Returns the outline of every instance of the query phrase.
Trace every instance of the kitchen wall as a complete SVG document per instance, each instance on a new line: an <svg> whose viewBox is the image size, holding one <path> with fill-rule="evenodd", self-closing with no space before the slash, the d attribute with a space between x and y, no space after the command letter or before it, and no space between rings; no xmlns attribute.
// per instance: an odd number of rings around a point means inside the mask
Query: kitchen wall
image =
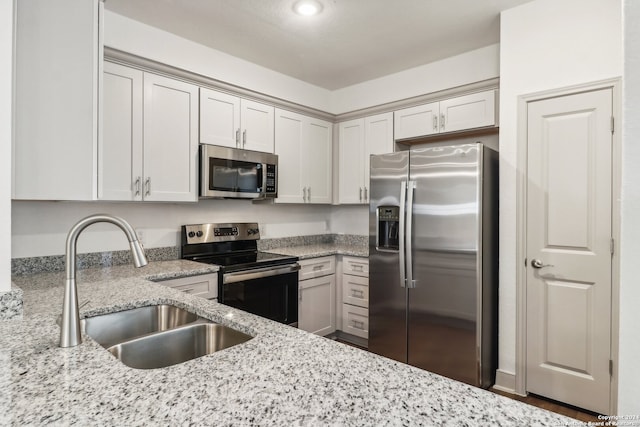
<svg viewBox="0 0 640 427"><path fill-rule="evenodd" d="M261 238L268 238L320 234L335 232L366 234L367 230L349 223L350 212L358 207L342 207L336 210L335 223L332 205L281 205L240 200L204 200L194 204L158 203L59 202L13 201L13 220L12 255L15 258L64 254L65 239L69 229L81 218L94 213L102 212L120 216L126 219L138 232L145 246L149 248L179 245L179 231L181 225L195 223L240 221L257 221L261 225ZM121 231L107 224L95 224L80 236L78 248L79 253L128 249L128 243Z"/></svg>
<svg viewBox="0 0 640 427"><path fill-rule="evenodd" d="M525 94L621 76L623 59L622 46L621 2L617 0L537 0L501 13L500 75L500 255L499 370L509 375L515 374L516 364L515 352L516 342L516 263L521 261L515 259L516 249L516 175L525 172L517 169L518 105L518 97Z"/></svg>
<svg viewBox="0 0 640 427"><path fill-rule="evenodd" d="M620 414L640 414L640 399L636 396L640 385L640 365L637 360L640 353L640 336L637 325L640 324L640 287L637 282L640 275L640 264L637 259L640 252L640 173L640 143L640 62L640 3L636 0L625 0L623 5L624 17L624 68L623 107L624 119L623 130L622 233L620 245L621 252L620 293L620 313L618 391L619 399L618 406Z"/></svg>
<svg viewBox="0 0 640 427"><path fill-rule="evenodd" d="M336 90L332 94L332 113L339 114L412 97L421 94L426 94L499 77L499 44L492 45L404 71Z"/></svg>
<svg viewBox="0 0 640 427"><path fill-rule="evenodd" d="M330 91L307 83L191 41L106 10L104 21L104 40L106 46L206 76L244 88L324 111L330 111Z"/></svg>
<svg viewBox="0 0 640 427"><path fill-rule="evenodd" d="M11 252L11 174L12 100L12 71L13 57L12 53L13 39L13 0L0 0L0 292L7 291L11 288L10 266Z"/></svg>

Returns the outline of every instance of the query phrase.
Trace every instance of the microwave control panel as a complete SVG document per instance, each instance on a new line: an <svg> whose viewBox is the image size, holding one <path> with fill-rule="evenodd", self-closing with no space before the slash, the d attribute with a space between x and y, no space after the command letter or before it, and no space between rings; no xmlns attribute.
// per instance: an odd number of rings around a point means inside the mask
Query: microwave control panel
<svg viewBox="0 0 640 427"><path fill-rule="evenodd" d="M270 193L275 193L276 191L276 165L272 164L267 164L266 167L266 188L265 190L267 194Z"/></svg>

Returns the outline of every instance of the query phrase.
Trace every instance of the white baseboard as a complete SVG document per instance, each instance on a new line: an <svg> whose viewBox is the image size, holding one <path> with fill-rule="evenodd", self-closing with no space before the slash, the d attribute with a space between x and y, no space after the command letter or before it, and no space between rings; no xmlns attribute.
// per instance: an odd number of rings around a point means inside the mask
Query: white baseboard
<svg viewBox="0 0 640 427"><path fill-rule="evenodd" d="M495 383L493 387L498 390L513 394L516 394L515 389L515 385L516 383L515 378L515 374L504 371L497 369L496 372Z"/></svg>

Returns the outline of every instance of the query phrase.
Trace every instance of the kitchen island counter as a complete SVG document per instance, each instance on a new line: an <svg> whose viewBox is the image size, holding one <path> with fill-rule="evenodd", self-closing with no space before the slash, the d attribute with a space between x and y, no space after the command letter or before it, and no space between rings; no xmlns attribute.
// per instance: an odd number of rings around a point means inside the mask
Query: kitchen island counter
<svg viewBox="0 0 640 427"><path fill-rule="evenodd" d="M58 347L59 330L54 319L61 310L64 273L19 277L15 283L24 288L24 319L0 322L0 425L76 424L81 425L368 425L477 425L481 426L566 425L579 423L574 420L357 349L154 283L146 279L141 271L129 277L107 277L98 275L92 280L78 278L79 301L90 300L81 310L82 317L153 304L173 304L254 336L250 341L192 361L160 369L142 370L127 368L86 335L81 346L64 349Z"/></svg>

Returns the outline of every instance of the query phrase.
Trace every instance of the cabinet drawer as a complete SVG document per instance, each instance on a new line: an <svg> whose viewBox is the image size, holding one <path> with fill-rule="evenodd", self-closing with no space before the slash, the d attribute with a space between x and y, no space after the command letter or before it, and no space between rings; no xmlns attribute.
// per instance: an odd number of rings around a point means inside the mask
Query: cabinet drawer
<svg viewBox="0 0 640 427"><path fill-rule="evenodd" d="M368 309L347 304L343 304L343 324L342 328L343 332L348 333L363 338L368 339Z"/></svg>
<svg viewBox="0 0 640 427"><path fill-rule="evenodd" d="M346 274L368 277L369 273L369 265L368 258L350 257L343 257L343 273Z"/></svg>
<svg viewBox="0 0 640 427"><path fill-rule="evenodd" d="M343 301L344 303L356 305L361 307L368 308L369 302L369 294L368 277L348 275L343 275L343 282L342 286L343 294Z"/></svg>
<svg viewBox="0 0 640 427"><path fill-rule="evenodd" d="M302 260L298 262L300 264L301 268L299 272L299 280L306 280L312 278L333 274L335 273L335 256L326 256L328 257L315 258L306 260Z"/></svg>
<svg viewBox="0 0 640 427"><path fill-rule="evenodd" d="M194 295L209 299L217 298L218 283L217 282L217 274L213 274L199 275L156 282L162 285L166 286Z"/></svg>

